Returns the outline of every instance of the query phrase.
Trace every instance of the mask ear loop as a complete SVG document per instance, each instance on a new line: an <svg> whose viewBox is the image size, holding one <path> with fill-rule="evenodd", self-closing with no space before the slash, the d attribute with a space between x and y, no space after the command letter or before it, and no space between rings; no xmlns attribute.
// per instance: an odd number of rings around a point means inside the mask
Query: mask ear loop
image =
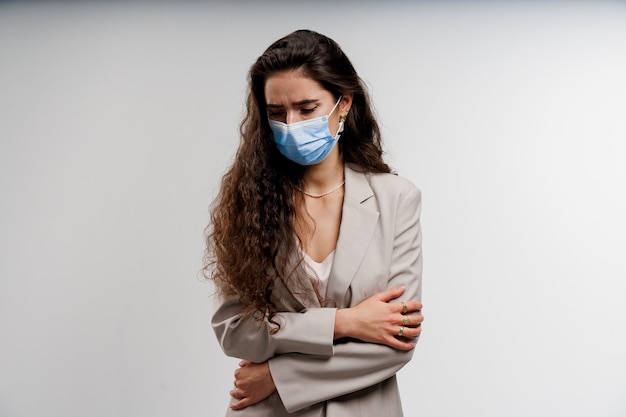
<svg viewBox="0 0 626 417"><path fill-rule="evenodd" d="M347 115L348 114L344 115L340 115L339 118L339 123L337 132L335 135L334 139L338 139L340 135L340 134L344 129L344 123L346 119ZM341 101L343 97L343 95L342 94L339 98L331 111L328 115L329 118L335 110Z"/></svg>
<svg viewBox="0 0 626 417"><path fill-rule="evenodd" d="M331 111L328 115L329 118L330 116L330 114L331 116L341 101L343 97L343 95L341 95L334 106Z"/></svg>

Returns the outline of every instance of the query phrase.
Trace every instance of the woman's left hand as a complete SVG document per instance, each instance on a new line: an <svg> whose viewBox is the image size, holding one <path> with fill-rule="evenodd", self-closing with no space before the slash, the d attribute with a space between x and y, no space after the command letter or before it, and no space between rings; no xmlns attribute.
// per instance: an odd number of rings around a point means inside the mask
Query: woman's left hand
<svg viewBox="0 0 626 417"><path fill-rule="evenodd" d="M235 387L230 393L232 398L240 400L231 404L232 410L239 410L264 400L277 390L271 375L268 362L259 363L255 363L245 360L239 363L239 367L234 373L235 379L234 383Z"/></svg>

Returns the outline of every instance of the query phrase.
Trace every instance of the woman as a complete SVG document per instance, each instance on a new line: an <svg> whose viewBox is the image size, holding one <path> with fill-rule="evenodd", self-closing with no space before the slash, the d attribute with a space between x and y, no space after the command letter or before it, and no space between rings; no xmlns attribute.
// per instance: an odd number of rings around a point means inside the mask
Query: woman
<svg viewBox="0 0 626 417"><path fill-rule="evenodd" d="M206 266L218 290L212 324L225 354L243 359L236 371L229 416L402 416L395 373L410 360L421 326L421 272L420 191L408 181L392 174L382 158L380 135L363 84L347 57L333 40L314 32L301 30L274 42L250 69L247 111L240 128L242 140L233 164L223 178L220 192L212 208Z"/></svg>

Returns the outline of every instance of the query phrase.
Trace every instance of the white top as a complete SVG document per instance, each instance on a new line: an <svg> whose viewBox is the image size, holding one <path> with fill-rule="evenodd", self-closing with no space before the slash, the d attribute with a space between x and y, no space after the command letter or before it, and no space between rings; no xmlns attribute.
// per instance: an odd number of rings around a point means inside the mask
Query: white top
<svg viewBox="0 0 626 417"><path fill-rule="evenodd" d="M314 260L309 256L306 252L302 251L304 261L309 269L314 273L317 278L319 282L319 288L321 296L326 296L326 293L328 281L334 259L335 251L334 249L321 263Z"/></svg>

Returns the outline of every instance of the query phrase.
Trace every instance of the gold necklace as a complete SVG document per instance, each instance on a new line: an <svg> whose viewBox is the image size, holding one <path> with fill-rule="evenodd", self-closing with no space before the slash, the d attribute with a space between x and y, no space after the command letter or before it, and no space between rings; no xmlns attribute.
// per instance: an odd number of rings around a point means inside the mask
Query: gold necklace
<svg viewBox="0 0 626 417"><path fill-rule="evenodd" d="M310 193L298 187L296 187L298 190L307 196L314 198L320 198L330 194L338 190L342 187L343 187L345 183L345 179L344 181L339 184L339 185L328 191L323 193L318 194Z"/></svg>

